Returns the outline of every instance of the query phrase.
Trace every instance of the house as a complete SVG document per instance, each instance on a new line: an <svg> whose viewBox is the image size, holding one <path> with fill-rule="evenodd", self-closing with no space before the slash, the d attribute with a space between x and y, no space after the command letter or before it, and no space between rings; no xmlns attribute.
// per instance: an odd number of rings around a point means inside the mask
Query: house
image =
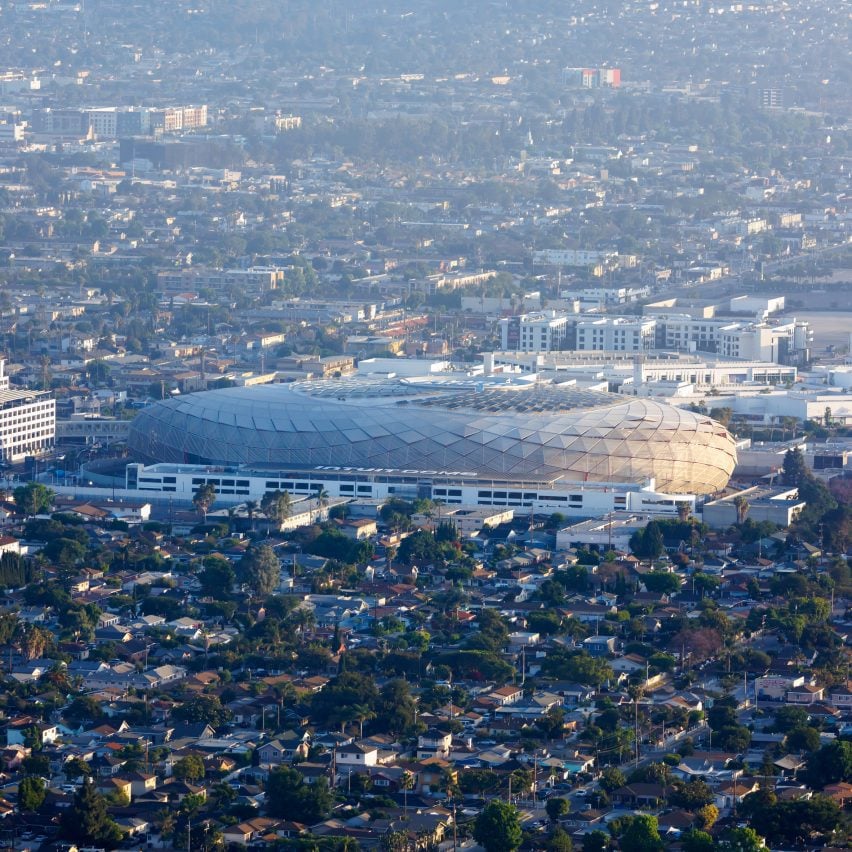
<svg viewBox="0 0 852 852"><path fill-rule="evenodd" d="M358 541L369 539L377 535L377 521L366 518L355 518L342 521L339 526L340 531L348 538Z"/></svg>
<svg viewBox="0 0 852 852"><path fill-rule="evenodd" d="M129 803L132 801L133 794L132 789L133 785L130 779L124 777L114 776L108 776L97 781L97 791L106 796L113 794Z"/></svg>
<svg viewBox="0 0 852 852"><path fill-rule="evenodd" d="M595 763L595 758L593 755L583 754L576 751L572 754L562 758L561 763L562 768L569 774L574 774L591 771Z"/></svg>
<svg viewBox="0 0 852 852"><path fill-rule="evenodd" d="M487 694L487 698L500 706L504 706L508 704L512 704L520 700L523 695L523 688L518 686L503 686Z"/></svg>
<svg viewBox="0 0 852 852"><path fill-rule="evenodd" d="M281 824L281 820L264 817L257 817L235 825L224 828L223 836L225 843L246 846L253 841L260 841L270 835L275 835L277 827Z"/></svg>
<svg viewBox="0 0 852 852"><path fill-rule="evenodd" d="M456 781L456 771L452 764L440 758L430 757L414 765L413 769L416 776L416 789L425 794L440 788L449 775Z"/></svg>
<svg viewBox="0 0 852 852"><path fill-rule="evenodd" d="M143 796L157 788L158 779L155 774L138 771L125 773L119 777L129 781L131 785L131 797L134 799Z"/></svg>
<svg viewBox="0 0 852 852"><path fill-rule="evenodd" d="M803 676L794 675L790 676L785 676L766 676L757 678L755 684L755 688L758 699L779 701L784 700L789 690L793 690L803 685L805 681Z"/></svg>
<svg viewBox="0 0 852 852"><path fill-rule="evenodd" d="M356 767L373 767L377 765L379 752L375 746L369 746L358 743L352 744L340 747L336 750L335 755L336 761L339 766Z"/></svg>
<svg viewBox="0 0 852 852"><path fill-rule="evenodd" d="M418 737L417 755L418 759L426 759L431 757L446 758L449 756L452 739L452 734L441 731L436 728L430 728L428 731Z"/></svg>
<svg viewBox="0 0 852 852"><path fill-rule="evenodd" d="M595 693L595 689L590 686L580 684L566 683L561 684L557 683L550 685L550 691L554 692L562 697L564 707L569 708L575 707L589 702L593 700Z"/></svg>
<svg viewBox="0 0 852 852"><path fill-rule="evenodd" d="M588 637L583 640L582 646L585 651L591 655L597 657L606 657L615 653L616 647L616 637L612 636L598 635Z"/></svg>
<svg viewBox="0 0 852 852"><path fill-rule="evenodd" d="M824 787L822 793L826 796L832 799L843 809L847 804L852 803L852 784L844 782L839 782L834 784L830 784Z"/></svg>
<svg viewBox="0 0 852 852"><path fill-rule="evenodd" d="M837 708L843 710L852 710L852 692L846 686L836 686L830 689L828 701Z"/></svg>
<svg viewBox="0 0 852 852"><path fill-rule="evenodd" d="M758 782L753 779L741 779L722 782L715 791L715 804L721 810L734 807L737 804L741 803L746 796L760 789Z"/></svg>
<svg viewBox="0 0 852 852"><path fill-rule="evenodd" d="M619 673L632 674L640 671L645 672L648 668L648 661L639 654L631 653L616 658L610 662L610 664L614 672ZM592 639L598 637L588 637ZM615 637L606 637L610 639Z"/></svg>
<svg viewBox="0 0 852 852"><path fill-rule="evenodd" d="M811 704L823 700L825 691L824 687L808 684L804 684L787 691L786 696L787 703L796 704Z"/></svg>
<svg viewBox="0 0 852 852"><path fill-rule="evenodd" d="M626 785L613 791L612 796L613 803L622 805L632 808L654 809L667 799L669 791L664 785L652 783L635 783Z"/></svg>
<svg viewBox="0 0 852 852"><path fill-rule="evenodd" d="M794 778L798 772L806 767L807 761L801 756L789 754L773 762L780 771L781 775L785 778Z"/></svg>
<svg viewBox="0 0 852 852"><path fill-rule="evenodd" d="M293 733L292 739L286 741L282 738L278 738L262 745L257 749L260 765L278 764L290 761L297 757L303 759L307 757L309 749L304 739Z"/></svg>

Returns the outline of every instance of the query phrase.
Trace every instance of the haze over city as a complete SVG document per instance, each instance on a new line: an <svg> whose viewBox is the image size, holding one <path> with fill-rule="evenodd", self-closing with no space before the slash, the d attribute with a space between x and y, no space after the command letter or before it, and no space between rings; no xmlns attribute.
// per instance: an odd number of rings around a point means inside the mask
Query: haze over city
<svg viewBox="0 0 852 852"><path fill-rule="evenodd" d="M291 850L295 852L735 852L852 848L852 300L849 6L824 2L402 2L254 0L0 0L0 848L11 850Z"/></svg>

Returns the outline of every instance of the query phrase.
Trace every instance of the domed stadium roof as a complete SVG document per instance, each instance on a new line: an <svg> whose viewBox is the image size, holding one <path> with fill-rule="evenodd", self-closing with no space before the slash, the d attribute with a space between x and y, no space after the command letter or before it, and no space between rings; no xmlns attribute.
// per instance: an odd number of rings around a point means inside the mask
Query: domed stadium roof
<svg viewBox="0 0 852 852"><path fill-rule="evenodd" d="M658 491L707 494L725 487L737 458L733 437L709 417L653 400L586 391L559 385L355 378L335 381L305 382L224 389L182 396L154 404L137 415L131 426L129 444L134 454L144 461L228 465L275 465L291 467L339 466L425 471L465 471L487 476L574 481L634 483L653 477Z"/></svg>

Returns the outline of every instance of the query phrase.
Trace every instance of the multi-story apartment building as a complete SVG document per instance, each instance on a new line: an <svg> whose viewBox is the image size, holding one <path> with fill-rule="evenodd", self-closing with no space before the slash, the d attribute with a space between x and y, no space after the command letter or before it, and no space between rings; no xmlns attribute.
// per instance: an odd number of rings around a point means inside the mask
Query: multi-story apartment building
<svg viewBox="0 0 852 852"><path fill-rule="evenodd" d="M591 267L612 264L618 259L618 253L613 251L580 250L576 249L549 249L533 252L533 259L535 263L572 267Z"/></svg>
<svg viewBox="0 0 852 852"><path fill-rule="evenodd" d="M0 462L11 463L21 461L28 456L37 456L52 448L55 440L56 426L55 400L49 391L25 391L9 389L9 381L4 372L4 361L0 358Z"/></svg>
<svg viewBox="0 0 852 852"><path fill-rule="evenodd" d="M794 320L785 323L749 322L732 321L724 318L708 318L677 314L656 316L656 339L655 348L694 351L717 352L723 356L789 364L808 361L813 334L808 323Z"/></svg>
<svg viewBox="0 0 852 852"><path fill-rule="evenodd" d="M158 272L158 287L165 294L174 294L202 288L220 289L234 286L250 293L262 293L277 289L284 280L284 271L276 267L251 267L247 269L212 269L200 267L175 271Z"/></svg>
<svg viewBox="0 0 852 852"><path fill-rule="evenodd" d="M655 337L655 321L649 318L595 317L576 320L576 342L574 348L579 351L616 351L639 352L648 350L654 347Z"/></svg>
<svg viewBox="0 0 852 852"><path fill-rule="evenodd" d="M568 315L551 310L500 319L501 343L502 348L530 352L546 352L562 349L574 319Z"/></svg>

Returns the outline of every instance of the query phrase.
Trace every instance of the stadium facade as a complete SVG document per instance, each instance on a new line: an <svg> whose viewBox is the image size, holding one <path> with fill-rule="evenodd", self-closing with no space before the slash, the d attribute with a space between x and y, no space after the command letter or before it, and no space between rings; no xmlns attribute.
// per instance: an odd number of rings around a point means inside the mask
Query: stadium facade
<svg viewBox="0 0 852 852"><path fill-rule="evenodd" d="M507 505L587 516L615 510L674 512L677 501L717 492L726 485L736 463L735 441L721 425L703 415L645 398L637 399L537 382L428 380L362 377L349 379L224 389L169 399L143 410L132 423L128 446L141 464L128 466L126 489L189 498L201 483L212 482L222 502L255 499L275 488L306 496L323 489L332 497L426 497L464 505Z"/></svg>

